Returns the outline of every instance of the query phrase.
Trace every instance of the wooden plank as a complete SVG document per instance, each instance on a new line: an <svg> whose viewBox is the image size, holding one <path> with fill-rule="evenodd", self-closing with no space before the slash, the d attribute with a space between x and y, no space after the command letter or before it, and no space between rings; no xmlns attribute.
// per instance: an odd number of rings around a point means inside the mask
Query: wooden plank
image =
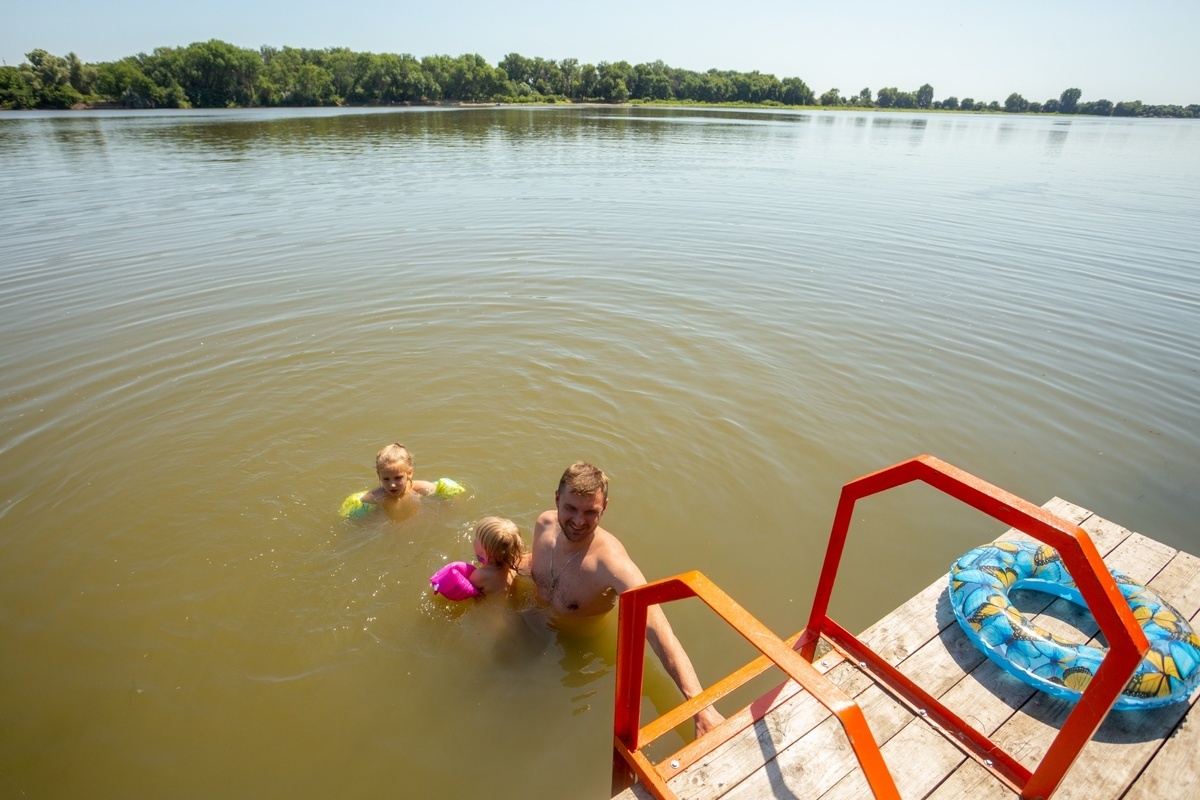
<svg viewBox="0 0 1200 800"><path fill-rule="evenodd" d="M1080 526L1086 519L1093 516L1093 512L1056 496L1043 504L1042 508Z"/></svg>
<svg viewBox="0 0 1200 800"><path fill-rule="evenodd" d="M1179 552L1170 562L1149 584L1162 598L1167 599L1184 617L1190 617L1200 606L1200 557L1184 552ZM1196 626L1196 622L1193 618L1193 630Z"/></svg>
<svg viewBox="0 0 1200 800"><path fill-rule="evenodd" d="M899 671L931 695L939 698L962 680L965 674L977 668L985 660L985 656L961 631L953 617L948 598L944 593L939 600L939 614L943 605L953 621L935 637L899 665Z"/></svg>
<svg viewBox="0 0 1200 800"><path fill-rule="evenodd" d="M860 772L859 764L838 721L831 716L793 745L780 752L773 762L766 764L724 796L724 800L750 800L763 797L816 797L834 786L847 775ZM888 740L912 719L912 713L872 683L857 699L878 744Z"/></svg>
<svg viewBox="0 0 1200 800"><path fill-rule="evenodd" d="M953 621L953 615L937 614L939 596L945 592L947 584L945 576L939 578L887 616L867 629L857 638L888 662L895 665L938 635L940 631Z"/></svg>
<svg viewBox="0 0 1200 800"><path fill-rule="evenodd" d="M1162 543L1133 532L1114 550L1105 559L1106 565L1113 569L1123 572L1141 583L1148 585L1171 563L1178 551Z"/></svg>
<svg viewBox="0 0 1200 800"><path fill-rule="evenodd" d="M1152 759L1159 749L1162 742L1178 724L1187 711L1187 704L1177 704L1167 707L1146 711L1111 712L1092 740L1088 743L1054 795L1055 800L1110 798L1118 797Z"/></svg>
<svg viewBox="0 0 1200 800"><path fill-rule="evenodd" d="M764 764L774 759L795 741L830 717L829 712L809 694L796 688L788 700L757 723L741 732L669 781L669 786L682 800L714 800L762 769ZM857 669L844 662L832 669L826 676L849 694L855 696L871 686L871 680Z"/></svg>
<svg viewBox="0 0 1200 800"><path fill-rule="evenodd" d="M985 660L975 669L939 699L966 722L989 737L1022 706L1029 701L1035 692L1033 688L1014 677L989 660Z"/></svg>
<svg viewBox="0 0 1200 800"><path fill-rule="evenodd" d="M1063 518L1078 525L1088 532L1099 552L1103 555L1115 548L1130 532L1122 527L1069 503L1052 501L1042 506ZM1004 535L997 537L997 540L1011 539L1015 540L1036 541L1031 537L1017 529L1009 529Z"/></svg>
<svg viewBox="0 0 1200 800"><path fill-rule="evenodd" d="M950 772L965 759L962 752L929 726L924 724L912 724L906 726L881 749L902 797L923 797L937 787ZM823 800L870 800L874 797L860 769L849 774L828 792L818 795L814 792L805 796L819 797Z"/></svg>
<svg viewBox="0 0 1200 800"><path fill-rule="evenodd" d="M729 717L722 725L722 734L728 738L708 752L701 751L695 756L689 755L699 742L695 742L676 752L676 756L687 765L685 769L675 775L669 776L667 780L676 780L683 776L693 776L695 772L708 767L693 767L697 763L711 764L720 761L728 762L731 766L731 780L736 769L733 765L746 759L739 758L739 750L753 750L755 740L761 745L763 734L778 742L780 736L802 736L804 722L798 715L803 707L811 718L809 725L816 725L824 715L815 700L795 697L803 691L797 683L788 679ZM846 667L833 676L827 675L846 661L838 652L826 651L814 664L817 670L835 683L853 675ZM858 691L866 685L864 681L853 690Z"/></svg>
<svg viewBox="0 0 1200 800"><path fill-rule="evenodd" d="M1191 798L1200 797L1200 771L1197 767L1197 754L1200 750L1200 723L1195 715L1198 694L1194 693L1188 706L1189 710L1187 718L1174 730L1150 763L1122 797L1126 800L1164 800L1168 798Z"/></svg>
<svg viewBox="0 0 1200 800"><path fill-rule="evenodd" d="M1155 758L1124 795L1122 800L1167 800L1171 798L1191 798L1200 797L1200 771L1197 767L1197 754L1200 750L1200 725L1193 714L1179 727L1161 749ZM1194 695L1190 708L1194 711L1196 704Z"/></svg>
<svg viewBox="0 0 1200 800"><path fill-rule="evenodd" d="M962 800L966 798L973 800L1011 800L1019 795L998 780L995 776L973 760L965 760L936 790L926 796L925 800Z"/></svg>
<svg viewBox="0 0 1200 800"><path fill-rule="evenodd" d="M1107 560L1114 550L1119 546L1131 535L1130 531L1108 520L1093 515L1079 524L1089 534L1100 553Z"/></svg>
<svg viewBox="0 0 1200 800"><path fill-rule="evenodd" d="M614 796L612 800L655 800L654 796L641 783L638 783Z"/></svg>

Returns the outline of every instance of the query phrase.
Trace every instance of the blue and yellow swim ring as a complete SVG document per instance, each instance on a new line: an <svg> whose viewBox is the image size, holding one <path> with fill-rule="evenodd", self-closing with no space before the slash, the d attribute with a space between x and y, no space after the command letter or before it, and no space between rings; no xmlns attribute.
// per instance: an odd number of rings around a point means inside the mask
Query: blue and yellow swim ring
<svg viewBox="0 0 1200 800"><path fill-rule="evenodd" d="M949 595L954 614L969 639L1000 667L1026 683L1055 696L1076 702L1098 669L1107 651L1091 645L1070 643L1040 628L1013 606L1008 592L1021 588L1047 592L1086 608L1085 602L1057 552L1049 545L1020 541L997 541L964 554L949 572ZM1153 708L1186 700L1200 681L1200 641L1185 618L1152 590L1113 570L1113 578L1150 643L1150 649L1113 707L1120 710Z"/></svg>

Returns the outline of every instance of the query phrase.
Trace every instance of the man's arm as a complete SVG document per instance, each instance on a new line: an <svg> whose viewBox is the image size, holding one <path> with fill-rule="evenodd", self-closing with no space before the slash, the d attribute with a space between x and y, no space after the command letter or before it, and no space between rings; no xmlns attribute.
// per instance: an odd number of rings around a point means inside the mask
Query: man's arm
<svg viewBox="0 0 1200 800"><path fill-rule="evenodd" d="M655 605L648 608L647 623L647 640L662 665L685 697L690 699L701 693L703 689L689 657L676 636L660 606ZM614 587L619 593L646 583L644 576L633 562L625 556L628 563L614 573ZM710 705L695 715L696 737L702 736L725 719Z"/></svg>
<svg viewBox="0 0 1200 800"><path fill-rule="evenodd" d="M530 547L524 558L520 567L526 574L532 575L534 553L538 551L540 544L557 526L557 513L553 510L548 510L539 515L533 529Z"/></svg>
<svg viewBox="0 0 1200 800"><path fill-rule="evenodd" d="M687 699L691 699L703 691L690 659L673 632L665 614L659 606L654 606L648 609L647 631L647 640L665 669L675 682ZM695 714L696 732L697 737L702 736L725 719L712 705Z"/></svg>

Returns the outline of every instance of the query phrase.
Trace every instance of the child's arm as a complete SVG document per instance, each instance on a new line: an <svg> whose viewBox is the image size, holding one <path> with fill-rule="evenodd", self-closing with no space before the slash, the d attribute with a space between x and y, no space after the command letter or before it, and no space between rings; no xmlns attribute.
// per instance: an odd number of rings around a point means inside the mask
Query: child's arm
<svg viewBox="0 0 1200 800"><path fill-rule="evenodd" d="M482 594L486 595L488 591L484 574L486 567L477 567L468 577L469 582Z"/></svg>
<svg viewBox="0 0 1200 800"><path fill-rule="evenodd" d="M464 492L465 488L455 481L449 478L441 478L435 482L413 480L411 484L414 491L421 495L425 495L434 494L445 497L453 497Z"/></svg>
<svg viewBox="0 0 1200 800"><path fill-rule="evenodd" d="M499 570L490 565L485 565L478 568L470 575L469 580L484 595L499 593L507 589L505 577Z"/></svg>

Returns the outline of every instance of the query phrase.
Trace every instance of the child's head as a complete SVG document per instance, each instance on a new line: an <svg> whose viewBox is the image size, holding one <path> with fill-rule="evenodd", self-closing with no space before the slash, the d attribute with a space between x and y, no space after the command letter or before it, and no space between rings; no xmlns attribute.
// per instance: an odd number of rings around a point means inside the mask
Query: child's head
<svg viewBox="0 0 1200 800"><path fill-rule="evenodd" d="M413 461L411 455L404 445L397 443L393 443L381 449L376 455L376 470L380 483L389 494L402 495L406 492L413 473Z"/></svg>
<svg viewBox="0 0 1200 800"><path fill-rule="evenodd" d="M398 467L409 471L413 470L413 462L412 455L402 443L392 443L381 449L376 456L376 468L378 473L387 467Z"/></svg>
<svg viewBox="0 0 1200 800"><path fill-rule="evenodd" d="M486 558L485 564L505 567L509 569L516 569L525 554L525 545L517 525L509 519L492 516L488 516L478 522L475 529L475 546L477 557L482 556Z"/></svg>

